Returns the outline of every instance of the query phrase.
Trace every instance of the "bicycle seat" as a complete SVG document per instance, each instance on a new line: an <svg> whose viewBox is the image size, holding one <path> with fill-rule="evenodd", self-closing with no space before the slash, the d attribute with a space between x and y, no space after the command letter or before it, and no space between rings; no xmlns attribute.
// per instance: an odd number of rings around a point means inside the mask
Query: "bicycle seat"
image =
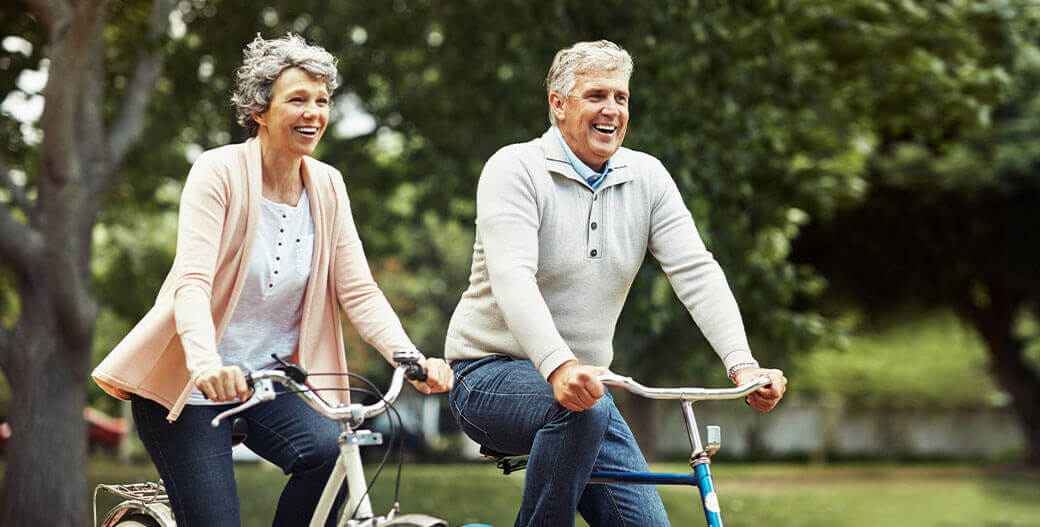
<svg viewBox="0 0 1040 527"><path fill-rule="evenodd" d="M231 430L232 446L235 446L245 441L248 435L249 430L249 426L248 422L244 417L232 417L231 424Z"/></svg>
<svg viewBox="0 0 1040 527"><path fill-rule="evenodd" d="M481 444L479 452L482 456L496 461L496 465L506 475L526 468L529 455L516 455L500 452L485 446Z"/></svg>
<svg viewBox="0 0 1040 527"><path fill-rule="evenodd" d="M492 448L482 445L480 445L479 453L483 456L489 458L496 459L503 458L518 457L518 455L506 453L492 449Z"/></svg>

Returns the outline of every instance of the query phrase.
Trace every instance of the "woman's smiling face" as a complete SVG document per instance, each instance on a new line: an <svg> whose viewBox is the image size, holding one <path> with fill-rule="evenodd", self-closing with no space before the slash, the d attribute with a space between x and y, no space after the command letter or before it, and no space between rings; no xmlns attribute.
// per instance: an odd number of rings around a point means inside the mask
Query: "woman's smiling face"
<svg viewBox="0 0 1040 527"><path fill-rule="evenodd" d="M285 69L272 85L269 107L262 114L254 114L254 118L260 126L260 134L266 136L268 145L278 150L297 156L309 155L313 153L327 126L329 118L330 98L325 82L320 77L312 76L302 69L295 67Z"/></svg>

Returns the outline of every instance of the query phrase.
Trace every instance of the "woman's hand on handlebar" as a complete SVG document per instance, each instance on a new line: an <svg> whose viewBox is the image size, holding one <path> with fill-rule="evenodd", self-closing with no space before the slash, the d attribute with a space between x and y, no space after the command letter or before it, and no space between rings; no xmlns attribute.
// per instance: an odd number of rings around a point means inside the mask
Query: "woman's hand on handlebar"
<svg viewBox="0 0 1040 527"><path fill-rule="evenodd" d="M243 402L250 397L250 392L244 374L238 366L225 366L202 371L195 379L195 386L200 389L207 398L216 402L228 402L237 398Z"/></svg>
<svg viewBox="0 0 1040 527"><path fill-rule="evenodd" d="M779 402L786 391L787 379L781 370L777 369L755 368L745 368L737 372L734 376L734 382L739 385L749 382L760 376L768 376L771 382L748 395L745 399L749 406L764 412L772 410Z"/></svg>
<svg viewBox="0 0 1040 527"><path fill-rule="evenodd" d="M453 385L454 377L453 371L444 360L437 358L428 358L418 362L425 368L427 377L425 381L409 381L420 393L427 394L445 392L451 389Z"/></svg>

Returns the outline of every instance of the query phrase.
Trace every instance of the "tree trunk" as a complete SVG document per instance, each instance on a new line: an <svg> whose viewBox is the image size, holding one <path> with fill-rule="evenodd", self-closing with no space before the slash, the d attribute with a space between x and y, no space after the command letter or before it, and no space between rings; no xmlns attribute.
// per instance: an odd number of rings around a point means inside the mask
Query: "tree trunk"
<svg viewBox="0 0 1040 527"><path fill-rule="evenodd" d="M91 294L91 256L92 234L103 194L116 178L123 159L138 138L157 79L163 68L160 42L164 37L174 0L155 0L150 11L148 30L108 131L104 123L105 94L104 45L106 0L26 0L48 37L47 49L51 64L44 93L45 105L39 126L44 133L40 154L37 200L16 189L13 202L30 221L21 222L4 202L0 202L0 262L12 268L19 284L19 318L15 329L0 326L0 363L12 391L11 434L0 510L0 525L82 525L86 517L86 433L83 413L86 403L86 387L97 309ZM0 183L9 180L4 166L0 164Z"/></svg>
<svg viewBox="0 0 1040 527"><path fill-rule="evenodd" d="M1025 448L1024 463L1031 467L1040 467L1040 377L1023 356L1024 343L1014 335L1013 329L1014 317L1019 307L1019 302L1014 299L998 297L991 300L991 305L983 308L971 308L969 314L971 322L986 342L990 358L990 368L998 384L1012 397L1012 407L1019 421L1025 437Z"/></svg>
<svg viewBox="0 0 1040 527"><path fill-rule="evenodd" d="M81 525L88 516L84 494L86 487L86 432L83 412L86 402L86 382L90 344L70 341L57 326L44 291L37 290L21 297L33 301L24 305L16 337L16 345L24 346L20 352L10 355L4 366L12 394L11 421L13 433L8 445L3 498L0 502L0 525Z"/></svg>

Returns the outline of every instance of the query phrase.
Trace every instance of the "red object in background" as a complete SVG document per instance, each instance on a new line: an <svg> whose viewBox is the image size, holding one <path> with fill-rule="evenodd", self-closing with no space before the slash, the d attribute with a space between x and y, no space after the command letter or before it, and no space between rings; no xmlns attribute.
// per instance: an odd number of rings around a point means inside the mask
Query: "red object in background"
<svg viewBox="0 0 1040 527"><path fill-rule="evenodd" d="M88 434L88 444L92 447L100 445L113 449L118 448L128 430L128 425L124 419L109 416L89 406L84 409L84 417L87 422Z"/></svg>

